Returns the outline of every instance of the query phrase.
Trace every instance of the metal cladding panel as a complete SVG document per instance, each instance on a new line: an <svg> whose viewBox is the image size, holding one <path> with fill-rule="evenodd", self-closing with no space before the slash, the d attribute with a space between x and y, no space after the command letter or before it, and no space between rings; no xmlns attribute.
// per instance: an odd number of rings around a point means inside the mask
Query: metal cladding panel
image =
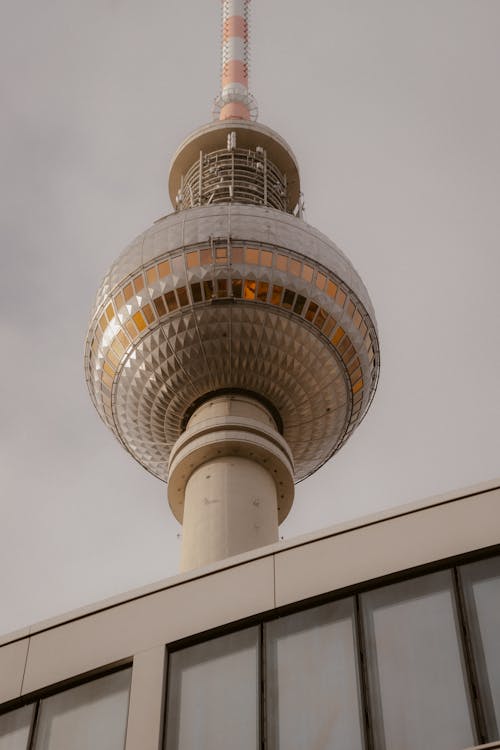
<svg viewBox="0 0 500 750"><path fill-rule="evenodd" d="M36 634L31 637L22 694L26 694L58 682L110 664L129 659L138 653L229 623L269 610L274 606L273 563L272 557L255 560L171 587Z"/></svg>
<svg viewBox="0 0 500 750"><path fill-rule="evenodd" d="M306 598L337 590L394 573L497 544L499 540L500 491L499 489L468 497L392 517L287 550L275 555L276 606L281 606Z"/></svg>
<svg viewBox="0 0 500 750"><path fill-rule="evenodd" d="M28 649L29 638L19 640L0 647L0 703L8 701L18 697L21 693L22 684Z"/></svg>
<svg viewBox="0 0 500 750"><path fill-rule="evenodd" d="M142 265L148 263L161 255L190 244L208 242L210 237L232 238L272 244L283 247L306 256L320 263L339 277L354 291L375 323L375 316L368 292L361 279L351 263L342 251L322 233L296 217L274 209L234 204L205 206L171 214L160 220L131 243L111 266L98 293L94 310L98 309L105 297L120 282Z"/></svg>
<svg viewBox="0 0 500 750"><path fill-rule="evenodd" d="M221 389L246 389L267 398L281 414L285 437L293 452L296 482L311 474L341 447L364 416L375 391L379 366L378 341L371 303L363 283L349 261L335 245L300 219L275 209L236 204L222 204L181 211L159 220L121 255L104 280L87 339L86 360L87 381L93 402L104 420L128 450L150 472L166 481L171 447L181 433L185 412L202 396Z"/></svg>

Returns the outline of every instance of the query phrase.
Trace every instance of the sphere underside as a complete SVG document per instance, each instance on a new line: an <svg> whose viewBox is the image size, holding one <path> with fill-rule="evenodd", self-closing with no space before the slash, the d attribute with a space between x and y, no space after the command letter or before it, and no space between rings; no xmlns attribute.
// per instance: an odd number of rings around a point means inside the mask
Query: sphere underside
<svg viewBox="0 0 500 750"><path fill-rule="evenodd" d="M241 302L227 305L216 303L205 309L187 311L158 326L140 341L124 364L116 386L113 411L117 432L128 450L152 473L165 480L171 447L180 435L186 410L203 394L229 388L241 389L261 395L275 406L283 422L283 435L292 450L296 481L304 478L326 461L345 436L351 410L350 388L344 366L332 348L326 347L310 326L279 310L258 309L250 303Z"/></svg>
<svg viewBox="0 0 500 750"><path fill-rule="evenodd" d="M292 450L297 482L318 469L346 440L363 417L375 391L379 367L378 340L370 301L362 282L343 254L325 237L295 217L274 210L233 204L188 210L164 218L137 239L120 257L102 284L87 338L86 373L90 392L98 412L128 450L150 472L166 481L170 451L182 431L185 414L203 395L227 388L242 389L264 397L278 410L283 423L283 435Z"/></svg>

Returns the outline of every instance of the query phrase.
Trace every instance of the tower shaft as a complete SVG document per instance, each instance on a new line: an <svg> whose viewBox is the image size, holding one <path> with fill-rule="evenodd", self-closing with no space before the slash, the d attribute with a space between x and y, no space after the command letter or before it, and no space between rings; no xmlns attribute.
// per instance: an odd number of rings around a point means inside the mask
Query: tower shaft
<svg viewBox="0 0 500 750"><path fill-rule="evenodd" d="M279 433L275 422L269 411L257 399L235 393L216 396L206 401L195 411L188 423L187 428L173 447L170 461L168 490L170 506L183 523L181 571L204 566L218 560L278 541L278 523L286 513L293 499L293 466L290 448Z"/></svg>

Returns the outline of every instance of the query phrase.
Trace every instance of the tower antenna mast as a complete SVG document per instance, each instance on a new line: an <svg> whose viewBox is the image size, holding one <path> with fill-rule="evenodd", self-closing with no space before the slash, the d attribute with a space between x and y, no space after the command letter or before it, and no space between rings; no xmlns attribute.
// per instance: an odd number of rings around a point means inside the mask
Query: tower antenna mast
<svg viewBox="0 0 500 750"><path fill-rule="evenodd" d="M222 0L222 44L221 67L221 92L215 101L214 112L215 119L225 120L230 119L257 120L257 105L248 88L249 70L249 30L250 0Z"/></svg>

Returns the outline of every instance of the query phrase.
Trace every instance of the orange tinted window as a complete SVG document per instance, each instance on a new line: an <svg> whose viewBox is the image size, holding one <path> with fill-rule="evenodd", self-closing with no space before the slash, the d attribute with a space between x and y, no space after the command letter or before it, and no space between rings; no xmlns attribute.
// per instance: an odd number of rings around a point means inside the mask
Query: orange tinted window
<svg viewBox="0 0 500 750"><path fill-rule="evenodd" d="M318 272L316 278L316 285L318 289L323 290L325 286L326 278L324 275Z"/></svg>
<svg viewBox="0 0 500 750"><path fill-rule="evenodd" d="M266 250L262 250L261 253L261 265L265 266L266 267L271 267L272 265L272 252Z"/></svg>
<svg viewBox="0 0 500 750"><path fill-rule="evenodd" d="M341 327L339 327L334 334L331 340L334 345L337 345L338 343L344 335L344 329Z"/></svg>
<svg viewBox="0 0 500 750"><path fill-rule="evenodd" d="M170 262L168 260L161 262L158 266L158 270L160 278L164 278L165 276L169 275L171 271Z"/></svg>
<svg viewBox="0 0 500 750"><path fill-rule="evenodd" d="M145 330L146 326L146 322L140 310L133 315L133 319L139 331Z"/></svg>
<svg viewBox="0 0 500 750"><path fill-rule="evenodd" d="M276 265L277 269L283 271L287 271L287 257L283 255L278 255L276 261Z"/></svg>
<svg viewBox="0 0 500 750"><path fill-rule="evenodd" d="M123 290L123 294L125 301L126 302L130 300L133 295L133 288L131 283L128 283Z"/></svg>
<svg viewBox="0 0 500 750"><path fill-rule="evenodd" d="M134 286L136 293L139 293L144 287L144 280L142 274L141 274L134 279Z"/></svg>
<svg viewBox="0 0 500 750"><path fill-rule="evenodd" d="M178 306L176 297L174 291L169 292L165 294L165 299L167 306L169 312L176 310Z"/></svg>
<svg viewBox="0 0 500 750"><path fill-rule="evenodd" d="M244 286L244 295L243 295L245 299L254 299L255 297L256 282L253 280L246 280Z"/></svg>
<svg viewBox="0 0 500 750"><path fill-rule="evenodd" d="M301 272L301 264L298 260L290 259L289 268L290 272L294 275L298 277L300 276Z"/></svg>
<svg viewBox="0 0 500 750"><path fill-rule="evenodd" d="M267 301L267 297L269 286L270 285L266 282L259 282L257 294L257 299L258 299L263 302Z"/></svg>
<svg viewBox="0 0 500 750"><path fill-rule="evenodd" d="M211 249L206 248L208 249L202 249L200 252L200 264L203 265L210 265L212 261L212 254Z"/></svg>
<svg viewBox="0 0 500 750"><path fill-rule="evenodd" d="M191 268L199 266L199 255L198 251L194 251L187 253L186 257L187 267Z"/></svg>
<svg viewBox="0 0 500 750"><path fill-rule="evenodd" d="M303 266L302 274L302 278L308 282L312 281L313 272L313 268L312 267L305 264Z"/></svg>
<svg viewBox="0 0 500 750"><path fill-rule="evenodd" d="M233 247L231 250L231 258L233 263L237 263L239 264L243 263L243 248L241 247Z"/></svg>
<svg viewBox="0 0 500 750"><path fill-rule="evenodd" d="M154 320L154 314L150 304L146 304L142 309L142 311L148 323L151 324Z"/></svg>
<svg viewBox="0 0 500 750"><path fill-rule="evenodd" d="M158 278L157 270L156 267L154 267L147 270L146 275L147 280L148 284L152 285Z"/></svg>
<svg viewBox="0 0 500 750"><path fill-rule="evenodd" d="M283 292L283 287L279 285L273 285L271 296L271 304L275 305L279 305L281 301L281 297Z"/></svg>
<svg viewBox="0 0 500 750"><path fill-rule="evenodd" d="M166 310L165 304L162 296L158 297L153 300L158 316L161 317L165 315L167 311Z"/></svg>
<svg viewBox="0 0 500 750"><path fill-rule="evenodd" d="M246 263L251 264L258 264L259 262L259 253L258 249L252 248L247 248L245 252L245 257Z"/></svg>
<svg viewBox="0 0 500 750"><path fill-rule="evenodd" d="M338 304L339 304L342 308L344 304L346 299L346 295L343 291L339 289L338 292L336 300Z"/></svg>
<svg viewBox="0 0 500 750"><path fill-rule="evenodd" d="M334 298L337 292L338 287L335 283L328 279L326 291L328 295L332 298Z"/></svg>

